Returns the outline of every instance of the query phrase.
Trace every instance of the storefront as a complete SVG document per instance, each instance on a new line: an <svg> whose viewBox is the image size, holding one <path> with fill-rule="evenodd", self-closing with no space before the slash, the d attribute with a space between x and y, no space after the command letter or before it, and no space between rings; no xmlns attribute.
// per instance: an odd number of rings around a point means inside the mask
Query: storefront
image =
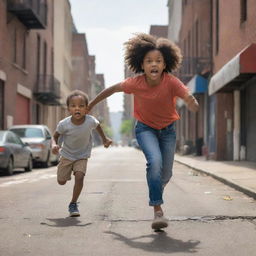
<svg viewBox="0 0 256 256"><path fill-rule="evenodd" d="M245 48L226 64L211 78L209 85L209 95L211 96L215 95L217 99L215 106L216 151L216 158L220 160L240 160L256 161L256 138L255 134L256 128L256 104L255 100L256 92L256 44L252 44ZM217 156L223 156L223 159L221 159Z"/></svg>

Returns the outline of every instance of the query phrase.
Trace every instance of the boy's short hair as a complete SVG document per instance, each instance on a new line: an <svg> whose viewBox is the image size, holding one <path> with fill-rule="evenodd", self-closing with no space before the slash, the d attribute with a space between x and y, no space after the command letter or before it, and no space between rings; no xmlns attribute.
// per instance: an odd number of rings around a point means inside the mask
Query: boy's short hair
<svg viewBox="0 0 256 256"><path fill-rule="evenodd" d="M67 97L66 101L66 105L69 106L69 102L72 97L78 96L82 96L84 99L86 106L88 105L89 99L87 94L80 90L75 90L71 92Z"/></svg>

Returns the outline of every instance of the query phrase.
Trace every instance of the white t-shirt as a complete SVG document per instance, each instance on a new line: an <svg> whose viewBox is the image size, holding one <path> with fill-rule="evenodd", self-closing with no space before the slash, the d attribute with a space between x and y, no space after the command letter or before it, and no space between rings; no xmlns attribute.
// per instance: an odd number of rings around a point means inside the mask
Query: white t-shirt
<svg viewBox="0 0 256 256"><path fill-rule="evenodd" d="M80 125L76 125L71 122L71 116L68 117L60 121L57 126L56 130L61 136L62 148L61 146L60 155L63 157L73 161L81 159L85 159L89 158L91 154L92 144L92 130L98 126L99 122L96 118L90 115L86 115L85 122Z"/></svg>

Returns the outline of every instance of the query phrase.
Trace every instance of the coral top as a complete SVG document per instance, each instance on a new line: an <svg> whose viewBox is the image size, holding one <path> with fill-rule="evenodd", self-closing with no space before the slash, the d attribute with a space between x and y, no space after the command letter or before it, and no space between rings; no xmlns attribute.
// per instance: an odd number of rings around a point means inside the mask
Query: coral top
<svg viewBox="0 0 256 256"><path fill-rule="evenodd" d="M169 125L180 118L176 110L176 98L179 97L183 99L187 93L188 89L179 79L172 75L164 72L161 82L157 86L151 87L147 84L146 79L144 74L129 78L125 80L121 83L122 90L126 93L134 95L134 116L136 119L149 126L156 129L161 129Z"/></svg>

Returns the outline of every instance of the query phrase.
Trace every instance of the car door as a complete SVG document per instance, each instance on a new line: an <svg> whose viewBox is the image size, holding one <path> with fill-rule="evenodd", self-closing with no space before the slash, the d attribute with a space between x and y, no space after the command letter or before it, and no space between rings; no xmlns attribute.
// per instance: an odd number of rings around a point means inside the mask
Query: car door
<svg viewBox="0 0 256 256"><path fill-rule="evenodd" d="M13 159L13 163L14 167L15 167L19 166L22 160L21 159L21 148L20 146L16 144L16 141L14 135L10 132L9 132L6 139L7 144L10 149L11 153L12 151Z"/></svg>
<svg viewBox="0 0 256 256"><path fill-rule="evenodd" d="M17 147L17 151L19 156L19 165L17 166L22 167L27 166L28 160L28 153L26 149L25 151L25 145L18 136L14 135L13 134L14 138L14 142L16 147Z"/></svg>
<svg viewBox="0 0 256 256"><path fill-rule="evenodd" d="M52 137L48 129L45 128L44 130L46 141L47 148L46 146L47 150L47 152L50 153L50 157L51 155L51 151Z"/></svg>

